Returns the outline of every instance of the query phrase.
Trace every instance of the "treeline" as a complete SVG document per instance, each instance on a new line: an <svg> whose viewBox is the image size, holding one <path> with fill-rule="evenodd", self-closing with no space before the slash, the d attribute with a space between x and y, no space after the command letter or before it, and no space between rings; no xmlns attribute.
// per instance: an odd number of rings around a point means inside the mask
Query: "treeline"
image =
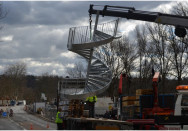
<svg viewBox="0 0 188 131"><path fill-rule="evenodd" d="M40 76L26 75L26 64L24 63L16 63L11 65L10 65L6 68L4 72L0 77L0 98L3 99L9 99L20 100L24 99L28 102L41 101L41 93L45 93L46 96L48 101L50 101L54 99L56 97L57 85L58 82L61 78L57 76L53 76L46 73Z"/></svg>

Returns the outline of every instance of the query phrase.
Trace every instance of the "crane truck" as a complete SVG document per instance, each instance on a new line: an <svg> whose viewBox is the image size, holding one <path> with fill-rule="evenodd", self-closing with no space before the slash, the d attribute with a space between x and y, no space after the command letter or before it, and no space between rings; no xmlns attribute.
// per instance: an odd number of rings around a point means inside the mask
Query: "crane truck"
<svg viewBox="0 0 188 131"><path fill-rule="evenodd" d="M124 119L114 120L102 118L94 118L76 117L78 118L71 117L67 117L66 120L66 129L72 129L70 130L79 129L83 129L92 130L96 129L103 130L103 129L108 130L112 129L113 130L134 130L132 129L151 130L153 129L158 130L175 130L188 129L188 85L181 85L176 87L177 92L177 98L176 100L173 108L165 107L166 108L160 107L160 104L158 92L158 86L157 88L159 77L159 72L156 72L153 78L153 85L152 83L153 89L153 106L149 108L146 108L142 107L142 116L140 117L135 117ZM123 114L120 113L120 117L118 118L122 118ZM143 101L146 102L147 100Z"/></svg>
<svg viewBox="0 0 188 131"><path fill-rule="evenodd" d="M186 101L185 103L188 90L188 86L184 85L179 86L176 88L178 92L178 96L176 102L174 112L172 109L166 108L161 108L159 107L158 94L157 87L158 83L159 73L155 73L154 77L153 78L153 86L154 96L153 107L148 109L147 108L143 110L143 116L141 120L136 119L130 120L127 121L135 123L135 125L138 125L139 128L142 128L143 123L144 122L146 126L143 128L150 129L151 125L150 126L146 124L147 123L149 124L151 121L156 124L161 125L167 124L174 125L178 124L181 125L181 128L185 128L188 123L186 122L188 119L186 115L187 110ZM95 5L90 5L89 13L91 17L92 13L93 14L105 16L118 17L130 19L134 20L138 20L156 23L166 25L170 25L175 26L175 35L179 37L185 37L186 35L186 30L188 27L188 17L186 16L181 16L169 14L159 13L161 12L153 12L136 10L134 7L132 7L112 6L108 5L103 6L103 9L94 9ZM156 126L153 128L157 129L162 128L165 126L159 127L161 126ZM146 116L153 119L152 120L143 118ZM162 124L161 120L166 120ZM138 123L142 123L142 124L139 125L140 124Z"/></svg>
<svg viewBox="0 0 188 131"><path fill-rule="evenodd" d="M188 117L188 85L181 85L176 87L176 89L178 93L176 94L163 94L159 95L158 92L158 84L160 76L160 72L156 72L152 80L153 91L152 95L140 95L139 104L140 102L139 109L139 115L136 114L137 111L135 109L139 107L136 105L127 105L127 109L125 106L123 110L131 110L131 115L127 115L124 111L122 111L123 107L122 106L122 95L120 96L119 107L121 110L119 118L122 120L133 123L134 130L135 129L162 129L169 130L167 129L173 130L188 129L188 121L187 123ZM122 82L119 82L121 87L122 86ZM120 79L120 81L124 80ZM162 99L158 99L162 97ZM119 91L121 90L120 88Z"/></svg>
<svg viewBox="0 0 188 131"><path fill-rule="evenodd" d="M118 129L122 129L126 130L131 129L163 129L168 130L188 129L188 85L181 85L176 87L177 91L178 91L174 109L162 108L159 106L157 86L158 84L159 73L155 73L153 80L153 89L154 93L153 106L152 108L147 108L143 109L143 114L142 118L136 118L124 120L112 120L97 118L78 118L66 117L66 129L100 129L100 130L104 129L108 130L111 129L115 130ZM152 22L160 24L169 25L175 26L175 34L179 37L186 37L186 30L188 27L188 17L162 13L158 12L152 12L136 10L136 9L132 7L112 6L107 5L103 6L103 9L94 9L95 5L90 5L89 14L91 19L91 14L106 16L118 17L125 18L135 20L139 20L143 21ZM89 23L91 24L92 19Z"/></svg>

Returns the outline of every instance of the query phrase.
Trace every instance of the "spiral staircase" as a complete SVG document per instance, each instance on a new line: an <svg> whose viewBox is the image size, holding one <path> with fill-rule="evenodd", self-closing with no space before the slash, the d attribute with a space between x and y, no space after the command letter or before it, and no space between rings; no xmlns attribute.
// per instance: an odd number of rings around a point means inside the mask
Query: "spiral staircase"
<svg viewBox="0 0 188 131"><path fill-rule="evenodd" d="M111 82L112 78L112 73L110 67L101 60L94 55L95 48L96 48L102 45L112 42L113 40L119 37L120 36L117 37L117 30L119 19L103 24L96 24L91 27L90 26L74 27L70 28L69 32L68 45L67 43L68 50L69 50L76 53L85 58L88 62L88 66L86 80L85 88L80 90L75 90L75 92L73 93L69 93L69 94L64 92L64 96L69 99L85 99L86 97L96 95L101 93L105 91L109 86Z"/></svg>

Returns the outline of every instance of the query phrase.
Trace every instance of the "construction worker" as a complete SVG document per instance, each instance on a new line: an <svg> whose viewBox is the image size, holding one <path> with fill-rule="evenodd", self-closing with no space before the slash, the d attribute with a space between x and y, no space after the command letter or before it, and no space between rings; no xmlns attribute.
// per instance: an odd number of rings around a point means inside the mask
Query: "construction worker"
<svg viewBox="0 0 188 131"><path fill-rule="evenodd" d="M10 111L9 116L12 117L13 117L13 110L11 108Z"/></svg>
<svg viewBox="0 0 188 131"><path fill-rule="evenodd" d="M97 100L97 96L93 96L91 97L87 97L86 102L88 103L89 107L89 117L90 117L94 118L95 112L95 108L94 110L95 104L95 103Z"/></svg>
<svg viewBox="0 0 188 131"><path fill-rule="evenodd" d="M2 108L0 111L0 117L1 117L4 111L3 110Z"/></svg>
<svg viewBox="0 0 188 131"><path fill-rule="evenodd" d="M104 114L104 118L110 119L110 115L109 111L106 110L106 113Z"/></svg>
<svg viewBox="0 0 188 131"><path fill-rule="evenodd" d="M62 109L60 108L58 108L58 111L56 115L56 120L55 121L57 124L57 130L63 130L63 120Z"/></svg>

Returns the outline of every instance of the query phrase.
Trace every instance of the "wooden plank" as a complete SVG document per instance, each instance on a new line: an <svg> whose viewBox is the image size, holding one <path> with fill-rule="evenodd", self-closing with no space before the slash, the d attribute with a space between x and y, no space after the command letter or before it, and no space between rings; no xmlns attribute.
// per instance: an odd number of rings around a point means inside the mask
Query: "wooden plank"
<svg viewBox="0 0 188 131"><path fill-rule="evenodd" d="M140 100L140 95L136 95L136 100Z"/></svg>
<svg viewBox="0 0 188 131"><path fill-rule="evenodd" d="M122 98L122 101L135 100L136 98L136 96L126 96Z"/></svg>
<svg viewBox="0 0 188 131"><path fill-rule="evenodd" d="M134 105L134 101L125 101L127 102L122 102L122 106Z"/></svg>
<svg viewBox="0 0 188 131"><path fill-rule="evenodd" d="M153 94L153 89L137 89L136 91L136 95L146 95Z"/></svg>
<svg viewBox="0 0 188 131"><path fill-rule="evenodd" d="M140 106L140 101L134 101L134 105L139 106Z"/></svg>
<svg viewBox="0 0 188 131"><path fill-rule="evenodd" d="M140 112L140 108L138 106L135 110L136 112Z"/></svg>

